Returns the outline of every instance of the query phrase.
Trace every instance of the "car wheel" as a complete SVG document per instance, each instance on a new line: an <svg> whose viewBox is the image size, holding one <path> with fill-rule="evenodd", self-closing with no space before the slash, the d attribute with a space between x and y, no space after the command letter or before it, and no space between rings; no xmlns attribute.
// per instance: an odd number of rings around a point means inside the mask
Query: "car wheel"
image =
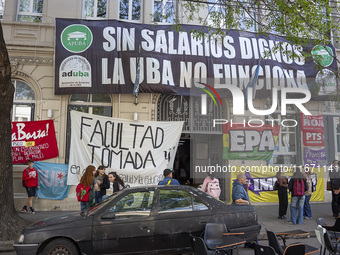
<svg viewBox="0 0 340 255"><path fill-rule="evenodd" d="M78 249L77 248L73 242L67 239L61 238L57 239L55 239L48 243L44 249L43 252L44 255L79 255Z"/></svg>

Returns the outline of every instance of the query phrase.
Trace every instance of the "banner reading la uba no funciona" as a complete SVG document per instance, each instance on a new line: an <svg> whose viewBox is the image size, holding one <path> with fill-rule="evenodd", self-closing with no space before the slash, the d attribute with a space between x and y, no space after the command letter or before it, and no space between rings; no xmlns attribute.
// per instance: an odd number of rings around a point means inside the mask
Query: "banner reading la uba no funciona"
<svg viewBox="0 0 340 255"><path fill-rule="evenodd" d="M100 164L107 168L107 172L113 171L117 171L120 176L124 178L125 183L131 186L138 185L157 184L162 177L163 170L166 168L172 168L176 152L182 129L183 122L172 122L134 121L91 115L74 111L71 111L71 141L67 185L77 185L87 166L92 164L97 168Z"/></svg>
<svg viewBox="0 0 340 255"><path fill-rule="evenodd" d="M222 37L196 37L189 32L202 29L208 33L208 27L188 25L182 25L180 32L173 29L172 25L141 24L115 20L100 20L56 19L55 68L55 94L89 93L93 94L116 93L132 93L136 79L137 58L140 64L140 71L139 80L141 93L157 93L183 95L192 95L193 82L195 78L211 78L220 79L222 85L224 79L244 91L261 58L259 70L259 81L256 86L256 98L267 98L271 93L273 87L287 87L308 89L312 95L312 99L324 99L337 91L336 76L332 70L337 70L337 64L331 55L335 53L335 48L331 45L325 46L313 45L313 41L302 48L295 46L284 37L270 34L265 35L229 29L225 31L226 35ZM318 71L315 67L314 58L320 59L324 70ZM282 50L268 53L273 47L281 43ZM302 52L312 52L313 58L304 59ZM290 57L285 52L295 53L295 57ZM224 90L220 89L219 94L223 97ZM231 97L230 92L226 97Z"/></svg>

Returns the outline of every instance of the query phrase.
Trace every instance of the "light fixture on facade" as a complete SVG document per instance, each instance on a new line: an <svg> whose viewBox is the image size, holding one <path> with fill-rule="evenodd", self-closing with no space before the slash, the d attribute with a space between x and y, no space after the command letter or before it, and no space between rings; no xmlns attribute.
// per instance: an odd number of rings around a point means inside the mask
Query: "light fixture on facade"
<svg viewBox="0 0 340 255"><path fill-rule="evenodd" d="M53 109L48 109L47 116L48 118L52 118L53 113L52 110Z"/></svg>

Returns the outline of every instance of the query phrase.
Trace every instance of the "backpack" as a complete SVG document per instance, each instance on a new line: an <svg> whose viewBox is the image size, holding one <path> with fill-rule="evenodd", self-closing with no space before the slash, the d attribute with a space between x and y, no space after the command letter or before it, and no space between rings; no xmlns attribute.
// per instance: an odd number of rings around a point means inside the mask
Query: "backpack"
<svg viewBox="0 0 340 255"><path fill-rule="evenodd" d="M79 183L76 188L76 195L79 203L80 202L88 202L89 200L90 192L91 188L89 185L86 189L84 186L84 184L80 183Z"/></svg>
<svg viewBox="0 0 340 255"><path fill-rule="evenodd" d="M206 189L206 193L216 198L219 198L221 191L219 184L219 181L216 179L212 180L207 183Z"/></svg>
<svg viewBox="0 0 340 255"><path fill-rule="evenodd" d="M22 186L25 187L26 187L26 181L22 180ZM27 175L29 175L29 171L27 167L25 170L27 171Z"/></svg>
<svg viewBox="0 0 340 255"><path fill-rule="evenodd" d="M293 195L296 196L303 196L305 192L305 185L303 179L296 179L294 183L293 190Z"/></svg>

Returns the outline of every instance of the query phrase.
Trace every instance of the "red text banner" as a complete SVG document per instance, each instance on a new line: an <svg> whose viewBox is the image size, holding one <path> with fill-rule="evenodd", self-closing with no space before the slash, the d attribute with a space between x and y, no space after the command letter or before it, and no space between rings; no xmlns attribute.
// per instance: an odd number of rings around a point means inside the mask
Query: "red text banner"
<svg viewBox="0 0 340 255"><path fill-rule="evenodd" d="M13 164L20 163L26 163L30 159L37 161L53 158L58 156L58 149L56 140L53 120L44 120L40 121L18 122L12 122L12 160Z"/></svg>
<svg viewBox="0 0 340 255"><path fill-rule="evenodd" d="M324 126L323 115L313 116L305 115L302 113L300 113L301 126L301 130L303 131L308 130L312 130L319 129L323 130L324 128Z"/></svg>
<svg viewBox="0 0 340 255"><path fill-rule="evenodd" d="M304 146L324 146L324 131L322 130L306 130L308 131L303 131L303 142Z"/></svg>

